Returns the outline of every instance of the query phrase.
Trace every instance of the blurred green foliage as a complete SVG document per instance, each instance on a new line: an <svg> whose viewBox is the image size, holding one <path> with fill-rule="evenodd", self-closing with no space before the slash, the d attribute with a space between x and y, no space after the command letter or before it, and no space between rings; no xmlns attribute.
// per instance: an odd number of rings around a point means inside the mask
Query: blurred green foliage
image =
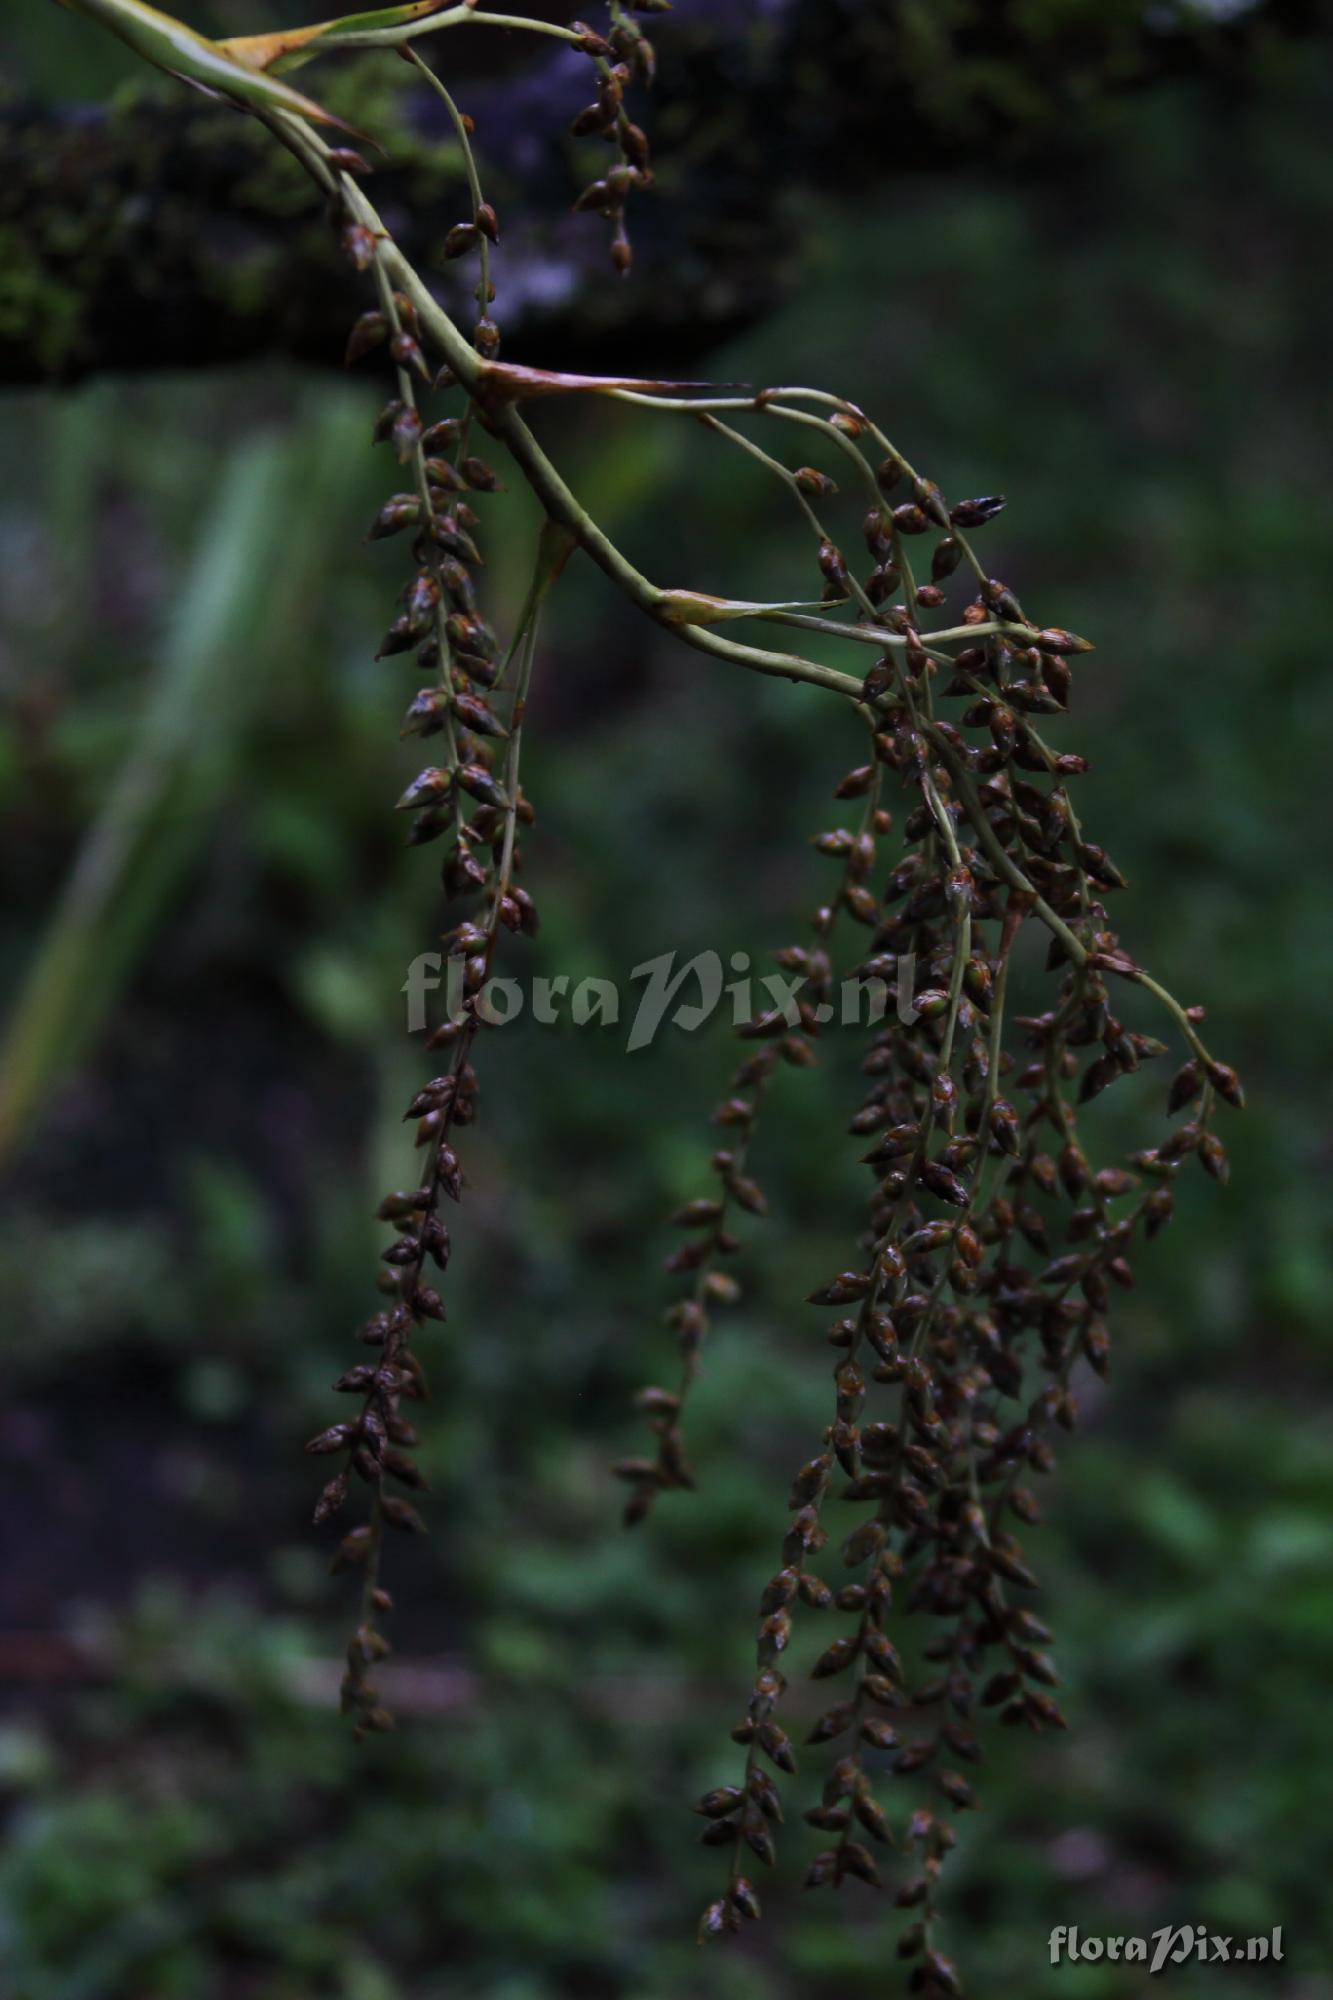
<svg viewBox="0 0 1333 2000"><path fill-rule="evenodd" d="M371 1296L373 1197L405 1172L398 1108L426 1060L403 1032L402 975L437 925L430 854L402 854L392 820L403 675L371 658L399 578L397 553L357 548L391 470L365 448L374 390L273 374L109 385L0 405L0 809L4 823L0 979L12 998L46 965L23 1055L42 1093L8 1168L0 1247L4 1632L74 1634L105 1669L89 1683L12 1678L0 1732L0 1964L18 2000L804 2000L894 1988L891 1922L854 1884L839 1905L796 1894L805 1835L792 1829L767 1924L736 1951L697 1954L691 1925L717 1870L692 1842L691 1797L733 1773L727 1734L750 1666L749 1605L777 1555L785 1480L824 1420L820 1326L793 1304L842 1254L854 1177L845 1050L815 1076L783 1075L760 1152L777 1215L749 1232L750 1299L709 1353L695 1436L702 1489L625 1538L605 1465L628 1441L628 1390L668 1365L659 1214L700 1186L708 1109L733 1057L725 1035L673 1035L627 1058L621 1030L513 1027L491 1045L425 1439L435 1540L398 1558L399 1640L424 1713L355 1752L326 1701L343 1602L304 1523L313 1485L299 1454ZM1284 1926L1281 1968L1172 1968L1172 1992L1310 1996L1329 1990L1324 1846L1333 1816L1333 1464L1328 1453L1329 853L1328 351L1333 319L1322 259L1333 216L1327 84L1281 58L1232 97L1179 88L1129 102L1063 177L905 181L884 211L828 218L799 301L713 366L719 378L826 381L871 404L950 492L1007 490L993 561L1048 616L1098 638L1062 739L1092 753L1083 812L1130 876L1125 941L1208 1016L1251 1089L1228 1189L1194 1186L1117 1314L1114 1375L1056 1478L1040 1547L1074 1732L994 1745L949 1891L950 1944L985 2000L1117 2000L1143 1991L1131 1968L1048 1965L1053 1926L1110 1936L1192 1921L1239 1935ZM580 569L554 600L525 768L541 817L525 877L544 908L535 970L616 976L666 950L767 951L822 888L807 847L856 739L817 696L705 665L634 622ZM776 497L693 433L590 410L547 428L582 493L663 580L730 589L788 595L794 538ZM487 531L494 607L518 601L533 521L511 494Z"/></svg>

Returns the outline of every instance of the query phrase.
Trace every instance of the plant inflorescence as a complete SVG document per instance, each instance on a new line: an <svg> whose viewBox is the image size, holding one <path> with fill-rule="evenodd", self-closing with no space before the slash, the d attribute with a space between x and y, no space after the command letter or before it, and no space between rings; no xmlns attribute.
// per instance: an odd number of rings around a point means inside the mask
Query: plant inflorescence
<svg viewBox="0 0 1333 2000"><path fill-rule="evenodd" d="M344 1533L334 1564L362 1582L342 1698L358 1734L392 1726L375 1680L390 1599L381 1574L386 1530L419 1531L410 1406L425 1395L418 1334L446 1314L439 1287L465 1177L456 1146L478 1110L474 1057L488 1030L480 1002L502 935L532 936L538 911L522 875L522 837L534 821L519 766L541 609L570 553L581 548L646 615L713 657L833 695L864 729L864 756L835 787L849 819L815 838L834 874L805 937L776 951L792 997L741 1028L747 1051L721 1104L710 1188L675 1214L684 1240L667 1262L685 1288L666 1316L681 1351L677 1383L640 1393L652 1449L620 1463L633 1524L666 1492L692 1485L684 1418L713 1314L738 1298L736 1216L766 1211L753 1148L767 1087L779 1065L809 1066L836 977L882 978L896 1004L867 1030L863 1098L850 1123L870 1175L868 1215L845 1262L810 1298L827 1315L833 1374L827 1424L791 1483L788 1521L757 1609L757 1670L738 1726L736 1779L701 1799L705 1841L728 1865L700 1933L736 1931L760 1909L748 1858L771 1864L782 1811L775 1776L796 1772L783 1664L796 1618L819 1613L834 1628L812 1671L835 1695L809 1734L831 1750L820 1796L804 1815L820 1835L807 1883L878 1882L885 1850L903 1850L896 1890L914 1991L956 1992L957 1973L936 1946L936 1883L983 1754L982 1719L1039 1731L1064 1728L1048 1627L1024 1602L1037 1583L1020 1530L1040 1518L1035 1486L1055 1467L1055 1437L1078 1426L1073 1369L1108 1370L1108 1308L1138 1249L1172 1218L1174 1182L1190 1160L1225 1179L1217 1106L1243 1102L1237 1075L1204 1046L1201 1009L1183 1007L1133 959L1106 912L1123 877L1083 826L1073 797L1086 760L1044 740L1044 719L1066 713L1088 642L1033 615L977 548L1000 496L947 500L863 410L835 394L797 387L734 390L552 373L503 361L493 279L501 222L485 195L468 119L416 44L449 27L524 29L562 39L589 61L591 100L573 130L606 141L609 162L576 202L609 219L614 268L629 272L628 204L652 183L648 139L626 105L655 70L642 19L666 0L612 1L607 34L429 0L246 42L213 45L129 0L68 0L118 27L151 59L229 96L262 119L311 175L348 259L374 292L349 336L348 361L387 349L395 386L373 429L403 469L370 531L406 549L406 582L380 651L416 669L402 730L435 750L399 800L412 845L435 845L454 918L445 943L465 964L465 1008L430 1037L442 1066L408 1106L421 1163L409 1187L386 1196L380 1308L359 1332L372 1354L336 1382L353 1409L306 1447L337 1462L315 1508L322 1523L363 1493L367 1516ZM639 572L579 503L527 424L527 405L586 393L703 430L781 485L808 540L812 602L764 604L660 585ZM444 233L445 257L475 260L477 317L464 332L408 263L366 193L366 158L319 135L320 107L273 77L274 66L349 45L396 50L443 100L461 153L466 210ZM528 593L503 647L479 606L481 506L501 485L487 452L504 449L546 517ZM1169 1048L1138 1023L1145 999L1183 1046L1166 1093L1168 1127L1124 1160L1100 1158L1084 1107ZM906 1668L890 1634L891 1611L929 1620L925 1679ZM860 666L835 668L775 644L808 633L842 643ZM829 1498L861 1510L826 1581ZM1017 959L1037 965L1038 1004L1014 1013L1011 975ZM838 525L850 493L865 556ZM741 623L769 627L773 646L732 637Z"/></svg>

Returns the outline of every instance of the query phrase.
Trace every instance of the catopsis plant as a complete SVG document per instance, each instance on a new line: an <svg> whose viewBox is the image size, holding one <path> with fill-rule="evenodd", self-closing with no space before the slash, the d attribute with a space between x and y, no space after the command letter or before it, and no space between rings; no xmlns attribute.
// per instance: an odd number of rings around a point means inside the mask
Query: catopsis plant
<svg viewBox="0 0 1333 2000"><path fill-rule="evenodd" d="M880 1883L889 1856L912 1992L961 1990L938 1938L938 1880L984 1755L984 1724L1063 1730L1050 1628L1024 1602L1037 1583L1021 1530L1040 1519L1036 1490L1079 1417L1073 1369L1107 1372L1113 1294L1132 1283L1136 1250L1171 1221L1175 1182L1191 1161L1226 1179L1217 1107L1243 1103L1238 1076L1204 1045L1201 1008L1182 1006L1134 959L1107 912L1124 878L1083 825L1075 798L1086 759L1048 744L1042 726L1069 710L1090 642L1041 618L982 560L984 530L1005 504L999 495L948 500L865 411L830 391L788 386L750 390L552 372L506 362L494 313L501 221L485 193L470 121L418 45L448 30L528 32L561 40L587 62L589 101L572 130L606 143L606 168L574 202L607 222L614 270L631 272L630 208L652 185L649 140L631 108L655 75L645 21L669 0L611 0L605 31L427 0L279 33L215 44L135 0L63 0L120 33L143 57L260 119L307 173L369 298L350 330L347 361L387 354L394 390L372 427L402 472L369 531L402 546L404 585L379 651L413 670L402 728L434 753L398 800L411 844L437 848L464 1003L429 1039L440 1066L409 1104L419 1165L385 1201L380 1305L358 1332L370 1354L337 1380L351 1410L306 1445L331 1466L314 1511L320 1524L359 1506L333 1561L360 1581L342 1702L358 1736L393 1726L375 1676L388 1647L387 1532L420 1532L411 1406L424 1397L423 1333L446 1316L441 1290L490 1024L483 995L503 939L532 937L539 917L524 862L534 816L520 765L541 615L568 559L582 550L647 617L717 660L797 683L844 706L864 732L864 753L833 790L847 821L815 836L831 879L804 935L775 951L787 998L740 1028L746 1052L714 1117L721 1138L706 1189L671 1218L684 1235L667 1268L683 1287L665 1317L680 1353L676 1381L639 1394L651 1448L618 1464L632 1525L666 1494L693 1486L684 1420L715 1312L738 1299L736 1218L767 1209L758 1175L764 1095L779 1065L810 1066L839 979L880 980L894 1004L869 1024L851 1133L870 1175L866 1217L840 1268L813 1293L832 1353L828 1421L791 1481L788 1521L757 1603L757 1668L736 1726L736 1776L697 1804L723 1873L700 1936L735 1932L760 1914L751 1866L774 1861L780 1778L797 1773L784 1664L795 1621L819 1615L831 1628L812 1671L834 1696L808 1734L829 1760L805 1816L818 1835L807 1884ZM529 405L586 394L697 426L783 488L809 549L810 601L761 603L659 584L640 572L580 503L528 424ZM368 194L364 144L277 73L347 48L397 54L443 100L463 164L459 215L442 226L443 253L475 271L473 324L460 326L401 252ZM528 592L498 639L479 579L485 510L501 488L494 447L529 485L545 516ZM1145 1029L1145 1002L1177 1045L1162 1129L1122 1162L1101 1153L1085 1107L1171 1047ZM859 1509L859 1521L831 1554L824 1510L831 1497ZM841 669L790 651L805 633L847 648ZM893 1633L919 1617L924 1676L902 1660ZM769 628L772 644L732 636L735 625ZM1015 982L1036 998L1016 1014Z"/></svg>

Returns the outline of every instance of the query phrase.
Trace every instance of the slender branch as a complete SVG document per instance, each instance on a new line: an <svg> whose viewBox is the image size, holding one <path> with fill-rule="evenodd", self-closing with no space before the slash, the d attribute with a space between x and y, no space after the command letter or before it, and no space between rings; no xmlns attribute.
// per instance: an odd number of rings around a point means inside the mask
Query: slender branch
<svg viewBox="0 0 1333 2000"><path fill-rule="evenodd" d="M582 47L584 39L578 31L533 17L484 12L474 6L470 0L435 15L390 27L371 29L332 30L313 39L304 46L303 53L310 58L339 50L366 50L374 48L405 48L417 40L448 29L468 25L526 32Z"/></svg>

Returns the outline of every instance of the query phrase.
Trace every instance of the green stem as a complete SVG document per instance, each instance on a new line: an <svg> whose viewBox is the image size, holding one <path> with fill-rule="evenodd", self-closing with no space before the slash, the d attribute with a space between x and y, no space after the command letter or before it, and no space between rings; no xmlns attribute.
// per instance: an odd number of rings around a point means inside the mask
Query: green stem
<svg viewBox="0 0 1333 2000"><path fill-rule="evenodd" d="M311 57L337 49L363 49L381 47L403 47L422 37L450 28L469 25L530 32L582 46L583 36L569 28L530 17L483 12L468 3L454 6L436 15L387 28L333 31L306 44L303 53Z"/></svg>

